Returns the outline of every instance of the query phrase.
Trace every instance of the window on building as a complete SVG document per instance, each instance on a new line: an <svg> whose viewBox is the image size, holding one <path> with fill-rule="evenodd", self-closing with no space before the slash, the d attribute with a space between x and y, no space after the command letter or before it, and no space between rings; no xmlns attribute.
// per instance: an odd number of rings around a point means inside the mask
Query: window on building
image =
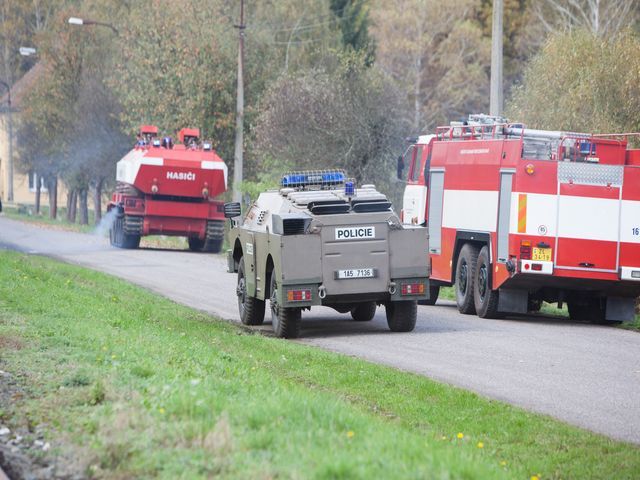
<svg viewBox="0 0 640 480"><path fill-rule="evenodd" d="M40 181L41 188L41 192L47 192L47 189L44 182L43 178L36 173L34 172L30 172L29 175L29 188L30 192L35 192L37 187L37 182Z"/></svg>

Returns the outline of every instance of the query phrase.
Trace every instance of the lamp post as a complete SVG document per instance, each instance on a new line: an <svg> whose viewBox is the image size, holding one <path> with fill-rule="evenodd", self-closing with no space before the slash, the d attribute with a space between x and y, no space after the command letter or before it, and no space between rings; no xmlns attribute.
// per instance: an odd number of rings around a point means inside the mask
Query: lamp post
<svg viewBox="0 0 640 480"><path fill-rule="evenodd" d="M109 28L117 35L119 34L118 30L111 24L77 17L68 17L68 23L72 25L84 26L85 25L92 25L103 26Z"/></svg>
<svg viewBox="0 0 640 480"><path fill-rule="evenodd" d="M13 128L12 115L11 92L11 88L8 83L0 80L0 85L4 86L7 90L8 118L8 139L9 149L7 166L8 174L7 199L8 203L12 203L14 199L13 182Z"/></svg>

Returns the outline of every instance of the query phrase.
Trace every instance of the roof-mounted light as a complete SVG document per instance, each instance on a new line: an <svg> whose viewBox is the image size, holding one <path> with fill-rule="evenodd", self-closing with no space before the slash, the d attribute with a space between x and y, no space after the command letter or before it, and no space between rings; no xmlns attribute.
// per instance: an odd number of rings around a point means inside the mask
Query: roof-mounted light
<svg viewBox="0 0 640 480"><path fill-rule="evenodd" d="M281 186L284 188L291 188L314 187L321 189L344 184L346 180L346 176L344 172L340 170L327 170L325 171L312 171L294 172L284 175L281 181Z"/></svg>
<svg viewBox="0 0 640 480"><path fill-rule="evenodd" d="M158 147L158 149L161 145L161 143L159 139L153 139L152 145L154 146L152 147Z"/></svg>
<svg viewBox="0 0 640 480"><path fill-rule="evenodd" d="M207 142L204 142L203 145L203 150L208 151L210 151L212 148L212 144Z"/></svg>

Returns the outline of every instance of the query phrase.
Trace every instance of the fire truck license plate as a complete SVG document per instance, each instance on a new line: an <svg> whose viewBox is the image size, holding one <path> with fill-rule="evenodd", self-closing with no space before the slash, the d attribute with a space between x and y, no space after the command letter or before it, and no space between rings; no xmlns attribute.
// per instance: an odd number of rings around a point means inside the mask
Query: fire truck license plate
<svg viewBox="0 0 640 480"><path fill-rule="evenodd" d="M345 279L366 278L370 278L375 277L375 270L372 268L361 268L359 269L352 269L340 270L336 271L338 279Z"/></svg>
<svg viewBox="0 0 640 480"><path fill-rule="evenodd" d="M538 248L534 247L532 250L532 260L535 261L551 261L551 255L552 253L551 248Z"/></svg>

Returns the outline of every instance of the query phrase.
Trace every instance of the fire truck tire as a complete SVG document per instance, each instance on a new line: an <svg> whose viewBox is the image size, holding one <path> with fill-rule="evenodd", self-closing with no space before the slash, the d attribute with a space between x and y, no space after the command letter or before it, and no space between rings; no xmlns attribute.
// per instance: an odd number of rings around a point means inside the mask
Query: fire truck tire
<svg viewBox="0 0 640 480"><path fill-rule="evenodd" d="M237 287L236 291L238 298L238 305L241 322L246 325L260 325L264 322L265 306L265 300L260 300L247 294L244 260L242 256L239 262Z"/></svg>
<svg viewBox="0 0 640 480"><path fill-rule="evenodd" d="M299 336L301 323L301 308L282 307L277 304L277 283L275 280L275 275L272 273L270 281L270 306L272 322L272 327L276 337L283 338L296 338Z"/></svg>
<svg viewBox="0 0 640 480"><path fill-rule="evenodd" d="M205 241L196 237L189 237L188 240L189 249L192 251L201 251L205 245Z"/></svg>
<svg viewBox="0 0 640 480"><path fill-rule="evenodd" d="M440 286L430 286L429 289L429 299L427 300L422 300L418 301L419 306L420 305L435 305L436 302L438 298L440 289Z"/></svg>
<svg viewBox="0 0 640 480"><path fill-rule="evenodd" d="M353 320L361 322L368 321L372 320L375 315L377 307L376 302L364 302L354 307L350 312Z"/></svg>
<svg viewBox="0 0 640 480"><path fill-rule="evenodd" d="M465 244L461 249L457 261L455 275L455 287L456 301L459 312L465 314L476 314L474 299L474 280L479 250L476 246L469 244Z"/></svg>
<svg viewBox="0 0 640 480"><path fill-rule="evenodd" d="M203 251L213 253L220 253L223 243L224 238L215 238L211 239L207 239L202 249Z"/></svg>
<svg viewBox="0 0 640 480"><path fill-rule="evenodd" d="M600 299L594 298L585 303L568 302L567 306L568 306L569 315L571 320L586 321L591 323L602 324L607 323L605 320L605 309Z"/></svg>
<svg viewBox="0 0 640 480"><path fill-rule="evenodd" d="M499 291L491 289L491 265L489 259L489 251L487 246L483 246L478 255L474 278L474 304L477 315L482 318L498 318L498 307Z"/></svg>
<svg viewBox="0 0 640 480"><path fill-rule="evenodd" d="M417 318L417 301L392 301L386 303L385 306L387 322L390 330L394 332L409 332L414 330Z"/></svg>
<svg viewBox="0 0 640 480"><path fill-rule="evenodd" d="M140 235L126 234L124 228L124 217L120 216L115 219L110 231L110 244L116 247L127 249L135 249L139 247L140 239Z"/></svg>

